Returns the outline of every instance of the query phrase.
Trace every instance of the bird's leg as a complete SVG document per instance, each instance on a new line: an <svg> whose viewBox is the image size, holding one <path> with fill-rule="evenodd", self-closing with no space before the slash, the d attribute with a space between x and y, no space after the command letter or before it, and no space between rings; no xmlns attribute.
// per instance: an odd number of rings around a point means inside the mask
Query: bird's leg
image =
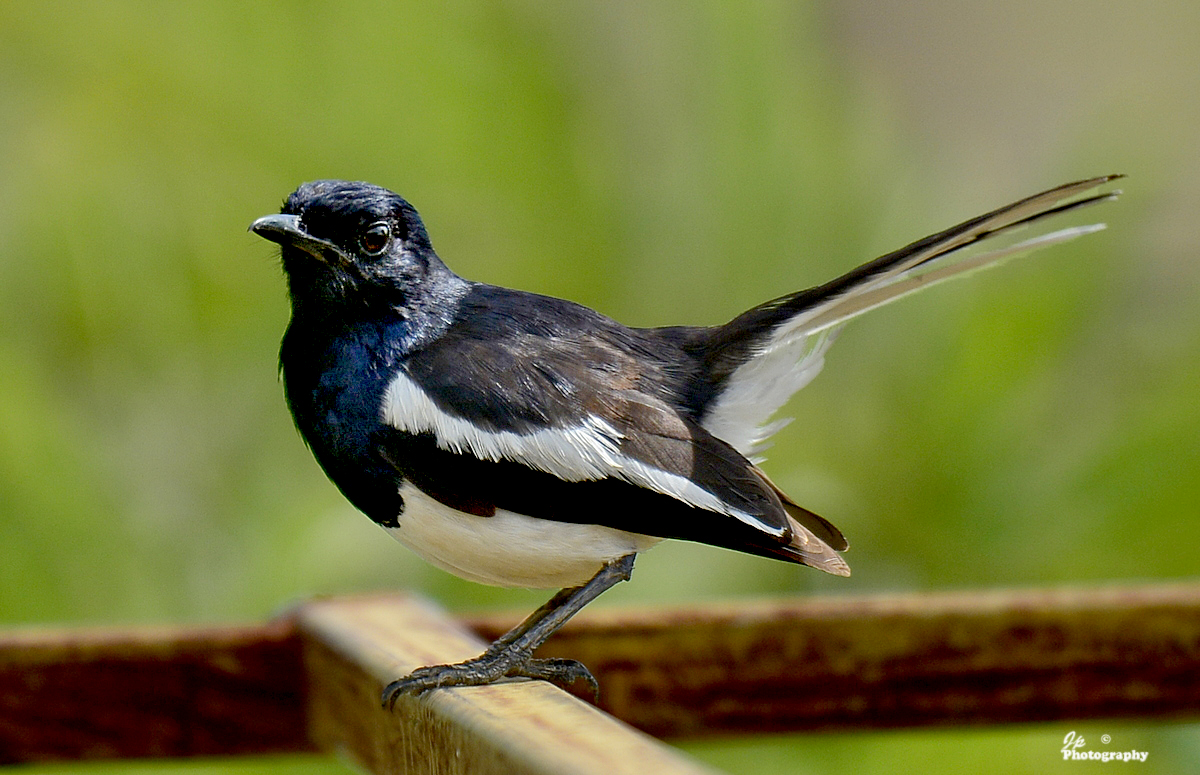
<svg viewBox="0 0 1200 775"><path fill-rule="evenodd" d="M480 656L460 663L419 668L407 677L392 682L383 690L382 705L390 709L402 693L419 694L430 689L444 687L485 685L506 677L524 677L541 679L565 686L581 679L587 682L598 696L598 683L582 663L568 659L532 659L533 651L588 603L613 586L630 578L636 554L629 554L606 564L584 585L562 590L518 625L498 639Z"/></svg>

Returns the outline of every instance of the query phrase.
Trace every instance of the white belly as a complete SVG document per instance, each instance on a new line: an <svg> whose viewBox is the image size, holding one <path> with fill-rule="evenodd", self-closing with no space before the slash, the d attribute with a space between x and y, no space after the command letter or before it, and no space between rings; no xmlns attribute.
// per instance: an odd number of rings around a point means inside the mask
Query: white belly
<svg viewBox="0 0 1200 775"><path fill-rule="evenodd" d="M386 529L392 536L432 564L465 579L494 586L536 588L570 587L585 583L607 562L628 554L646 550L659 542L660 538L600 526L549 521L502 510L489 518L460 512L433 499L405 481L400 490L405 506L399 518L399 527Z"/></svg>

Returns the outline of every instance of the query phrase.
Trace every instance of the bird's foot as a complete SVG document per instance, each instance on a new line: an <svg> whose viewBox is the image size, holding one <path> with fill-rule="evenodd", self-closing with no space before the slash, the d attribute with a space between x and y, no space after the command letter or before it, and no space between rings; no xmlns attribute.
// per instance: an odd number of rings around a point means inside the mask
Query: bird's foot
<svg viewBox="0 0 1200 775"><path fill-rule="evenodd" d="M409 675L388 684L382 695L382 706L391 710L401 694L417 695L432 689L447 687L488 685L507 677L521 677L548 681L565 689L580 680L588 684L597 699L599 695L598 681L581 662L569 659L538 659L530 658L514 660L503 652L498 654L487 653L477 658L454 664L421 667Z"/></svg>

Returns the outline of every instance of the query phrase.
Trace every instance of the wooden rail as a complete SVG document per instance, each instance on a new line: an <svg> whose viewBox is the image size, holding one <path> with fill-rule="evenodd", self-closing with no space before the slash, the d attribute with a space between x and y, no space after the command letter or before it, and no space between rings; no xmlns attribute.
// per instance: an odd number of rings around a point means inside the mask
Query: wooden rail
<svg viewBox="0 0 1200 775"><path fill-rule="evenodd" d="M313 601L266 625L208 628L142 628L134 630L33 630L0 632L0 763L84 759L346 751L371 772L700 772L700 767L628 725L665 738L727 733L1123 717L1168 718L1200 716L1200 583L1133 588L1036 592L979 592L746 603L629 611L600 608L586 611L542 648L543 656L570 655L587 663L602 683L604 713L548 685L526 682L435 692L418 699L405 698L390 715L377 707L382 684L420 664L460 659L478 652L483 642L465 627L416 597L395 595ZM465 621L477 634L490 639L520 616L486 616Z"/></svg>
<svg viewBox="0 0 1200 775"><path fill-rule="evenodd" d="M1200 716L1200 584L1083 590L970 592L728 604L671 610L595 611L563 631L538 653L547 656L571 655L589 665L603 687L602 709L659 737L694 737L706 734L878 728L1129 717L1156 718ZM472 625L487 639L503 629L508 618L480 617Z"/></svg>
<svg viewBox="0 0 1200 775"><path fill-rule="evenodd" d="M280 620L261 626L201 628L163 628L61 630L51 629L0 632L0 763L85 759L235 755L316 750L307 738L302 655L294 621Z"/></svg>
<svg viewBox="0 0 1200 775"><path fill-rule="evenodd" d="M419 698L401 697L392 713L379 708L381 686L421 665L466 659L477 655L486 644L428 605L414 599L394 597L337 601L306 606L299 614L299 625L305 636L305 661L310 681L310 735L322 750L343 750L372 773L410 772L504 774L511 773L622 775L697 775L705 770L657 741L544 682L514 682L449 691L437 691Z"/></svg>

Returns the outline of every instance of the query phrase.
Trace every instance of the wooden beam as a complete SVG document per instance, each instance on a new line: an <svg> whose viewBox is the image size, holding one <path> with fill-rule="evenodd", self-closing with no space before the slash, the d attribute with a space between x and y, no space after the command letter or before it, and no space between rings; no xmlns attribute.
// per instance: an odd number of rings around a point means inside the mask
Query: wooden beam
<svg viewBox="0 0 1200 775"><path fill-rule="evenodd" d="M1118 717L1157 718L1200 717L1200 583L1102 590L953 593L738 603L625 611L601 608L588 609L543 647L542 655L583 659L601 680L601 708L644 730L665 737L838 728L856 729ZM419 664L469 657L482 647L449 620L406 595L309 602L290 615L264 625L229 627L0 631L0 763L98 758L175 757L348 749L382 767L400 757L411 763L451 751L505 763L525 754L509 749L507 720L538 728L536 708L554 707L550 726L515 736L583 754L561 726L597 725L598 756L616 755L619 740L635 740L626 751L664 751L545 685L515 683L483 689L440 691L404 705L395 717L377 710L381 684ZM477 632L489 640L521 617L496 615L470 619Z"/></svg>
<svg viewBox="0 0 1200 775"><path fill-rule="evenodd" d="M323 750L343 751L372 773L455 773L616 775L653 773L665 775L693 775L706 771L673 750L554 687L541 682L518 681L488 686L434 691L418 697L402 696L392 712L379 708L382 686L422 665L458 661L477 655L487 645L430 605L410 596L330 600L304 605L296 615L304 636L306 669L309 676L310 738Z"/></svg>
<svg viewBox="0 0 1200 775"><path fill-rule="evenodd" d="M540 656L571 656L588 665L602 684L601 709L659 737L690 737L708 734L997 723L1121 717L1156 718L1200 717L1200 585L1191 583L1133 588L1049 591L995 591L813 599L632 610L587 609L540 649ZM484 639L492 639L520 617L486 616L468 622Z"/></svg>
<svg viewBox="0 0 1200 775"><path fill-rule="evenodd" d="M40 761L116 758L255 754L314 750L305 734L302 665L298 639L289 621L279 621L257 626L201 628L76 629L31 629L0 633L0 764Z"/></svg>

